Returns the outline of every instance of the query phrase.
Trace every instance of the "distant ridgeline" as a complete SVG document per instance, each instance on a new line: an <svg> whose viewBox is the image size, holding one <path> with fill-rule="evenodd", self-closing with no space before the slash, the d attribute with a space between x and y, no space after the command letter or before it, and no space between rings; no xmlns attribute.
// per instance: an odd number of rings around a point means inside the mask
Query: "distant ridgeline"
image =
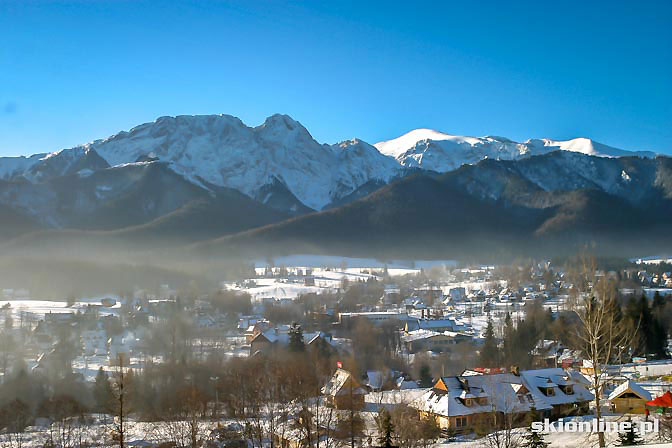
<svg viewBox="0 0 672 448"><path fill-rule="evenodd" d="M260 126L250 127L230 115L164 117L104 139L70 149L27 157L0 158L0 253L13 256L60 255L77 258L100 254L160 253L162 258L215 258L262 257L300 253L326 253L338 255L417 258L500 259L533 254L544 255L571 254L587 246L599 254L643 256L672 250L669 230L672 219L672 159L647 152L628 152L582 138L568 141L534 140L518 143L502 137L459 137L420 128L394 140L372 145L357 139L330 145L318 143L301 124L285 115L272 115Z"/></svg>

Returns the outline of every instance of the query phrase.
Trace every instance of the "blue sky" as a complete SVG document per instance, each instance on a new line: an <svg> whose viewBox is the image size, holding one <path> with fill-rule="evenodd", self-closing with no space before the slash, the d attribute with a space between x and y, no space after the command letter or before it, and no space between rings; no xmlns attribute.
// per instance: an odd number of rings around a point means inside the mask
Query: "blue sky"
<svg viewBox="0 0 672 448"><path fill-rule="evenodd" d="M499 135L518 140L541 137L564 139L585 136L616 147L672 153L672 1L609 1L413 2L327 1L323 2L90 0L84 1L0 0L0 156L52 151L107 136L164 115L226 113L238 116L249 125L257 125L274 112L285 113L302 122L318 141L332 143L357 136L371 143L393 138L415 128L426 127L461 135Z"/></svg>

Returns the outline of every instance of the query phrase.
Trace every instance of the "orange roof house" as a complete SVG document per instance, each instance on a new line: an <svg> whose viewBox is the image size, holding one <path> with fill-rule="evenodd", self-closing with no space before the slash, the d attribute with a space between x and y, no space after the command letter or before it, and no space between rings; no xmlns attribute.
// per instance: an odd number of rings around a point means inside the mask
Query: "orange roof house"
<svg viewBox="0 0 672 448"><path fill-rule="evenodd" d="M646 402L647 407L672 408L672 393L669 391L654 400Z"/></svg>

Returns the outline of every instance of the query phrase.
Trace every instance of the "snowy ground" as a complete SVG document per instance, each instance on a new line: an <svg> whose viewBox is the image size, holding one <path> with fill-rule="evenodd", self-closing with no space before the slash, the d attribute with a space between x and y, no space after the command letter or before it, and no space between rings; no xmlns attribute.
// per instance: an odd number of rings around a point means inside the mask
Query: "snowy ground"
<svg viewBox="0 0 672 448"><path fill-rule="evenodd" d="M641 258L633 258L629 260L638 264L653 264L668 263L672 263L672 257L668 255L661 256L653 256Z"/></svg>
<svg viewBox="0 0 672 448"><path fill-rule="evenodd" d="M582 448L597 447L598 443L597 434L581 433L566 433L558 433L544 434L545 441L549 443L550 447L565 448ZM469 440L465 437L460 440L449 442L445 440L434 445L434 448L481 448L485 446L483 440ZM643 438L645 446L652 448L672 447L672 443L666 443L661 441L658 434L652 433L648 433ZM609 447L617 446L618 433L605 433L607 444ZM593 416L584 416L564 419L565 422L576 421L589 421L593 419ZM525 428L520 428L515 430L515 437L521 438L527 432ZM625 421L626 417L618 416L606 417L608 421ZM635 423L641 421L642 416L633 416L631 420Z"/></svg>
<svg viewBox="0 0 672 448"><path fill-rule="evenodd" d="M74 303L72 307L68 307L67 302L62 300L32 300L28 299L0 301L0 306L5 306L9 304L14 320L19 320L22 313L29 313L39 318L43 318L47 314L64 314L77 312L78 310L83 312L90 305L99 307L101 315L113 315L118 313L120 306L119 300L113 307L104 307L101 302L104 297L98 298L89 298L79 299Z"/></svg>
<svg viewBox="0 0 672 448"><path fill-rule="evenodd" d="M365 398L365 406L363 414L364 420L375 427L374 419L380 409L392 407L399 404L408 404L422 395L428 389L415 389L413 390L374 392L367 394ZM584 448L597 446L597 434L560 432L559 433L545 434L544 437L551 447ZM432 448L481 448L485 446L482 439L474 439L474 435L468 435L451 442L444 439L435 444ZM661 443L658 434L650 433L643 438L649 447L672 447L672 443ZM566 422L592 421L594 416L590 415L563 419ZM607 446L616 446L617 433L606 433ZM606 420L619 422L624 421L628 418L617 415L605 416ZM527 432L525 428L515 429L517 437L521 437ZM643 416L634 415L631 420L636 424L642 421Z"/></svg>
<svg viewBox="0 0 672 448"><path fill-rule="evenodd" d="M255 286L240 286L233 283L223 284L226 288L245 292L251 295L253 300L271 297L278 299L295 299L302 294L313 293L319 294L337 292L344 278L351 282L365 281L371 278L380 279L379 274L371 273L371 269L359 268L348 268L344 270L329 270L321 268L313 268L312 273L315 285L311 286L304 285L303 277L298 277L294 279L278 278L260 278L254 279ZM263 275L265 268L256 268L257 275ZM306 267L290 267L290 272L300 269L306 269Z"/></svg>
<svg viewBox="0 0 672 448"><path fill-rule="evenodd" d="M81 427L73 423L64 426L56 423L50 426L38 426L28 427L21 437L21 444L17 443L16 434L0 434L0 446L5 447L22 446L26 448L45 447L51 436L57 446L79 446L80 438L82 442L88 442L97 447L108 446L116 446L111 439L112 429L112 416L93 415L91 424ZM130 447L154 445L161 442L174 440L180 436L187 438L187 425L183 422L139 422L129 421L126 425L126 445ZM206 436L217 426L217 422L203 421L199 423L201 434ZM223 425L230 422L222 420Z"/></svg>
<svg viewBox="0 0 672 448"><path fill-rule="evenodd" d="M397 260L383 261L371 258L357 258L322 255L292 255L283 257L274 258L272 263L276 266L287 266L322 267L330 266L334 267L343 266L358 268L384 268L387 264L387 268L417 269L443 265L452 266L456 266L458 261L452 260ZM263 268L268 265L268 260L264 259L259 259L254 261L255 266Z"/></svg>

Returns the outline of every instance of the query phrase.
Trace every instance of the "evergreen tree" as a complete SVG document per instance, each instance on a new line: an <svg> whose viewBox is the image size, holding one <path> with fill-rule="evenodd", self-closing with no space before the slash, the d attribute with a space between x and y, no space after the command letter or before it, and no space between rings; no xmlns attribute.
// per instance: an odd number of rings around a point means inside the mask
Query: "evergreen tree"
<svg viewBox="0 0 672 448"><path fill-rule="evenodd" d="M653 298L652 309L654 313L654 314L658 314L665 306L665 299L660 295L659 291L656 291Z"/></svg>
<svg viewBox="0 0 672 448"><path fill-rule="evenodd" d="M376 419L380 436L379 439L379 443L385 448L391 448L395 445L392 444L392 436L394 432L394 426L392 422L391 416L387 410L383 409L379 413Z"/></svg>
<svg viewBox="0 0 672 448"><path fill-rule="evenodd" d="M514 357L513 356L514 330L513 323L509 312L507 312L505 318L504 322L503 341L503 350L504 362L508 365L512 365Z"/></svg>
<svg viewBox="0 0 672 448"><path fill-rule="evenodd" d="M420 377L419 382L421 387L428 388L433 386L433 379L431 373L430 367L427 363L423 363L420 367L419 373Z"/></svg>
<svg viewBox="0 0 672 448"><path fill-rule="evenodd" d="M632 425L632 421L629 417L626 421L630 423L630 429L623 432L619 432L618 437L618 446L630 446L639 445L643 442L640 436L637 431L636 433L633 423Z"/></svg>
<svg viewBox="0 0 672 448"><path fill-rule="evenodd" d="M111 384L105 371L100 367L96 376L95 380L93 393L97 410L103 413L109 412L110 407L113 399L113 393Z"/></svg>
<svg viewBox="0 0 672 448"><path fill-rule="evenodd" d="M289 350L293 352L301 352L305 351L305 345L303 337L303 331L300 325L293 323L289 331Z"/></svg>
<svg viewBox="0 0 672 448"><path fill-rule="evenodd" d="M485 340L480 355L480 364L484 367L497 367L499 360L499 353L496 339L495 338L493 322L489 314L485 335Z"/></svg>
<svg viewBox="0 0 672 448"><path fill-rule="evenodd" d="M637 340L636 344L633 348L636 355L652 355L657 358L664 358L668 355L666 353L667 339L667 330L662 321L658 316L662 315L661 308L661 299L654 299L653 311L649 306L649 302L645 295L642 295L639 300L631 299L627 305L626 312L630 319L637 328Z"/></svg>
<svg viewBox="0 0 672 448"><path fill-rule="evenodd" d="M664 314L665 310L665 299L656 291L654 295L652 306L653 323L652 334L654 345L654 350L653 352L658 359L663 359L668 357L667 350L668 330Z"/></svg>
<svg viewBox="0 0 672 448"><path fill-rule="evenodd" d="M549 443L545 441L542 433L537 431L532 431L531 426L532 422L539 421L540 417L535 407L532 407L530 411L527 416L527 422L528 426L526 434L523 437L524 441L522 446L526 448L547 448L549 445Z"/></svg>

